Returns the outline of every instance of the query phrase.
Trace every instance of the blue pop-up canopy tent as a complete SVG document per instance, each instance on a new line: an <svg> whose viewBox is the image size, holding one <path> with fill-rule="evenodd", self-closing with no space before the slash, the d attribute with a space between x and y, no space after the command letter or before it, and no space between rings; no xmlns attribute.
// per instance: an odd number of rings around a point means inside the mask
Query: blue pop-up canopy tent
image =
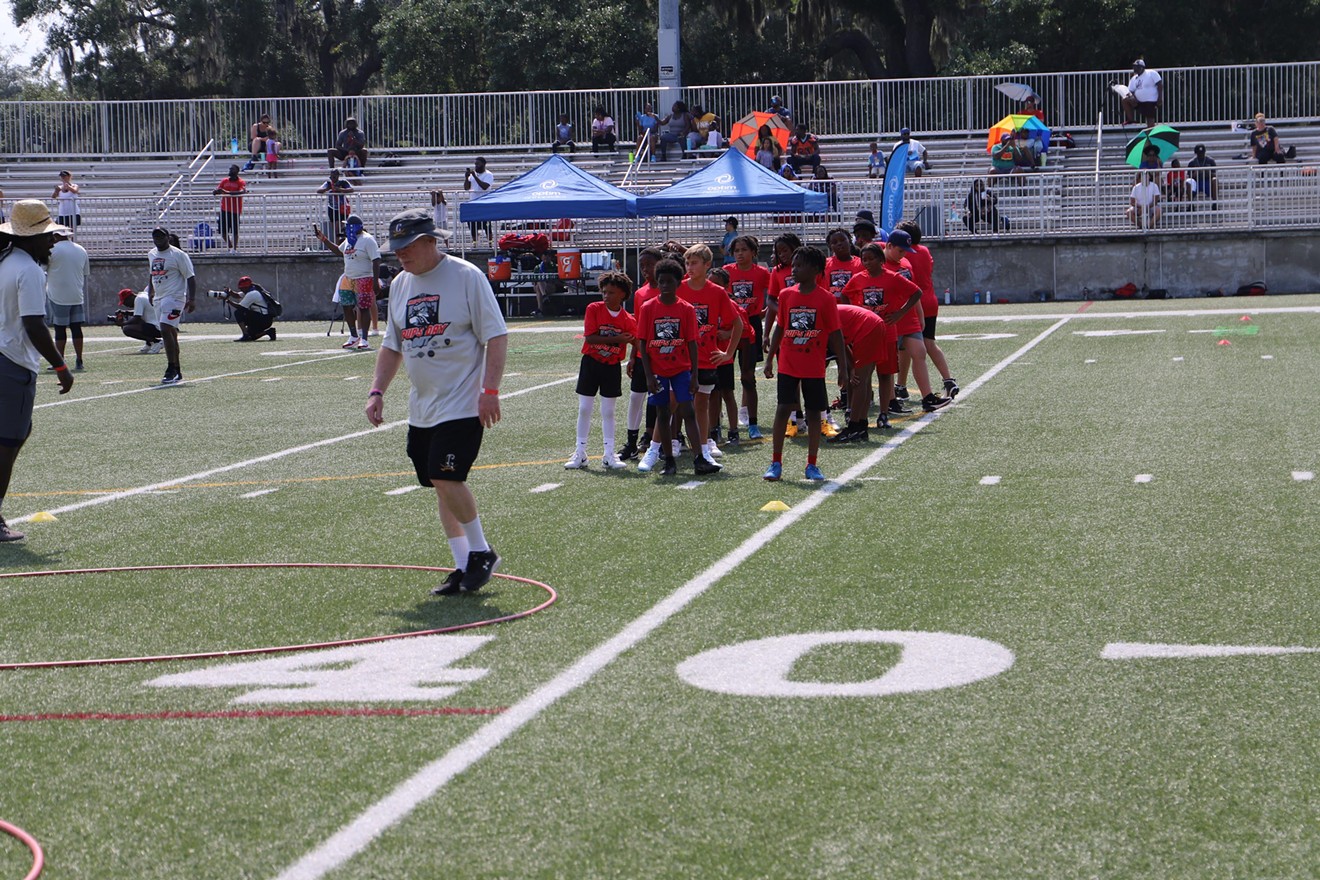
<svg viewBox="0 0 1320 880"><path fill-rule="evenodd" d="M459 217L462 222L539 219L582 218L620 218L637 216L637 200L636 196L597 178L558 156L551 156L545 162L510 182L460 205Z"/></svg>
<svg viewBox="0 0 1320 880"><path fill-rule="evenodd" d="M780 176L735 150L730 149L706 167L660 191L637 199L638 216L689 215L732 213L823 213L829 210L827 194L806 189Z"/></svg>

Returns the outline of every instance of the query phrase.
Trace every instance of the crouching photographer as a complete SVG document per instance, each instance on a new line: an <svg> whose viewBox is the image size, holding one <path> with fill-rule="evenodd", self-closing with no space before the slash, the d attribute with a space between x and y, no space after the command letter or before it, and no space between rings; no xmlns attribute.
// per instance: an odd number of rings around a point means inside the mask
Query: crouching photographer
<svg viewBox="0 0 1320 880"><path fill-rule="evenodd" d="M156 309L146 292L135 293L130 289L124 288L119 293L120 308L113 314L106 317L107 322L115 324L120 327L126 336L143 341L144 345L138 352L143 354L160 353L163 349L162 335L159 326Z"/></svg>
<svg viewBox="0 0 1320 880"><path fill-rule="evenodd" d="M250 276L242 276L238 282L238 292L228 288L218 291L209 291L208 295L221 300L233 310L234 318L243 334L236 342L256 341L265 336L275 342L277 333L272 324L282 313L282 306L276 298L254 282Z"/></svg>

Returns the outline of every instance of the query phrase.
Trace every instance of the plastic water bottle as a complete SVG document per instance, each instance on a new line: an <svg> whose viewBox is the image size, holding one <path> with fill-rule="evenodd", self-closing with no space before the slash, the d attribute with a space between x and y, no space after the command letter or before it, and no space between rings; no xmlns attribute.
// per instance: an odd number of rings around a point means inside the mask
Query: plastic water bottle
<svg viewBox="0 0 1320 880"><path fill-rule="evenodd" d="M984 294L984 304L991 304L993 301L991 296L991 292L988 288Z"/></svg>
<svg viewBox="0 0 1320 880"><path fill-rule="evenodd" d="M951 296L950 289L946 288L944 292L944 305L951 305Z"/></svg>
<svg viewBox="0 0 1320 880"><path fill-rule="evenodd" d="M236 155L240 154L238 139L235 137L231 139L231 146L232 152Z"/></svg>
<svg viewBox="0 0 1320 880"><path fill-rule="evenodd" d="M979 289L975 289L973 300L974 304L981 304L981 293Z"/></svg>

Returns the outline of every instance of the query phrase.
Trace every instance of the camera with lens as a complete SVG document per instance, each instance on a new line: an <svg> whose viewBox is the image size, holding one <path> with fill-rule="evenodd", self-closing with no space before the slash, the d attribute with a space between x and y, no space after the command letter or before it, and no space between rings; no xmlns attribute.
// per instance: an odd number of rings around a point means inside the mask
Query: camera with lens
<svg viewBox="0 0 1320 880"><path fill-rule="evenodd" d="M212 298L224 300L229 297L228 291L222 290L208 290L207 295Z"/></svg>
<svg viewBox="0 0 1320 880"><path fill-rule="evenodd" d="M126 314L132 314L131 310L126 312L118 312L114 314L107 315L105 318L106 323L122 326L125 319Z"/></svg>

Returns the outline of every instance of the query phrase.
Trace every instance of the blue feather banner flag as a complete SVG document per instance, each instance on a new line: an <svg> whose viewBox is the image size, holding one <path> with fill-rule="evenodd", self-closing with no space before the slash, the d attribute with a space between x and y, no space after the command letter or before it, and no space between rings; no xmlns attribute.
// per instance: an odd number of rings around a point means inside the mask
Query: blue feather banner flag
<svg viewBox="0 0 1320 880"><path fill-rule="evenodd" d="M901 142L894 150L888 160L884 182L881 210L880 227L887 236L902 219L904 187L904 182L908 160L909 145Z"/></svg>

